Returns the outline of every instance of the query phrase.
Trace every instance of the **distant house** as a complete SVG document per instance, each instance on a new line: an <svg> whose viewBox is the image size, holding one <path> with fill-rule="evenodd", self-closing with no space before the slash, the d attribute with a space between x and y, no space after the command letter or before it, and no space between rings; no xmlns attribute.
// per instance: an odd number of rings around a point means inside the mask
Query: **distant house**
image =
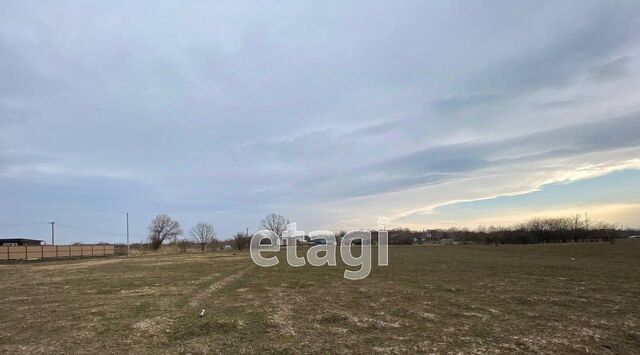
<svg viewBox="0 0 640 355"><path fill-rule="evenodd" d="M327 240L323 238L317 238L319 239L314 239L309 242L309 244L313 246L320 245L327 245Z"/></svg>
<svg viewBox="0 0 640 355"><path fill-rule="evenodd" d="M41 240L30 239L24 238L0 238L0 246L38 246L42 245L43 241Z"/></svg>

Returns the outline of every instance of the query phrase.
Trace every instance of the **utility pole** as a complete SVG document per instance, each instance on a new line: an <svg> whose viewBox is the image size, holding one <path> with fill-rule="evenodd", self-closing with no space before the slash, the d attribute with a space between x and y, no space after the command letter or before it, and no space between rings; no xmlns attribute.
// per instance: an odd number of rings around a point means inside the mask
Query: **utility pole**
<svg viewBox="0 0 640 355"><path fill-rule="evenodd" d="M248 239L249 235L249 229L247 226L246 231L246 236Z"/></svg>
<svg viewBox="0 0 640 355"><path fill-rule="evenodd" d="M131 255L130 254L130 250L129 235L129 216L127 211L126 216L126 229L127 247L127 256Z"/></svg>
<svg viewBox="0 0 640 355"><path fill-rule="evenodd" d="M55 237L54 226L55 222L49 222L49 223L51 226L51 245L55 245Z"/></svg>

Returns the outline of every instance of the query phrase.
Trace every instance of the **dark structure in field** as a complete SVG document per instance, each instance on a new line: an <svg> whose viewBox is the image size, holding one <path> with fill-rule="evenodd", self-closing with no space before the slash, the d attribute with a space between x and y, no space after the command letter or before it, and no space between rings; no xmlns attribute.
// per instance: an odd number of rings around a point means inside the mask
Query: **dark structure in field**
<svg viewBox="0 0 640 355"><path fill-rule="evenodd" d="M0 246L38 246L42 245L43 241L41 240L30 239L24 238L0 238Z"/></svg>

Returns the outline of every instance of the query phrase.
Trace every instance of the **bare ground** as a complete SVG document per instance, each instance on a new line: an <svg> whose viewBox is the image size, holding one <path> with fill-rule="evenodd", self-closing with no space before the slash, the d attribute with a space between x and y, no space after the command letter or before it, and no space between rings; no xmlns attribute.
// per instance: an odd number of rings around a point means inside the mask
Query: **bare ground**
<svg viewBox="0 0 640 355"><path fill-rule="evenodd" d="M92 259L0 266L0 353L379 353L383 354L404 353L637 353L640 346L640 242L623 241L616 244L584 244L509 246L433 246L391 247L389 267L374 269L369 277L360 281L345 280L342 276L345 266L291 268L284 265L284 255L280 255L281 264L274 268L259 268L245 255L187 253L129 258ZM204 317L197 316L203 308L206 312Z"/></svg>

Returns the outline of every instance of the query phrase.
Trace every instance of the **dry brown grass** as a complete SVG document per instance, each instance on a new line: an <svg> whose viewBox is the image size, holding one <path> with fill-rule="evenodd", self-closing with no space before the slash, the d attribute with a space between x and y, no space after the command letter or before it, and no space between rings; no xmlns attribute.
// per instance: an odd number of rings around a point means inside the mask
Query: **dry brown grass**
<svg viewBox="0 0 640 355"><path fill-rule="evenodd" d="M358 281L343 280L344 265L334 268L289 268L282 264L267 269L254 266L247 255L232 256L219 253L170 254L130 258L96 259L8 265L0 266L0 353L238 353L532 353L636 353L640 345L640 242L623 241L616 244L575 244L571 245L392 247L389 268L375 268L367 279ZM207 310L204 317L197 316L202 308Z"/></svg>

